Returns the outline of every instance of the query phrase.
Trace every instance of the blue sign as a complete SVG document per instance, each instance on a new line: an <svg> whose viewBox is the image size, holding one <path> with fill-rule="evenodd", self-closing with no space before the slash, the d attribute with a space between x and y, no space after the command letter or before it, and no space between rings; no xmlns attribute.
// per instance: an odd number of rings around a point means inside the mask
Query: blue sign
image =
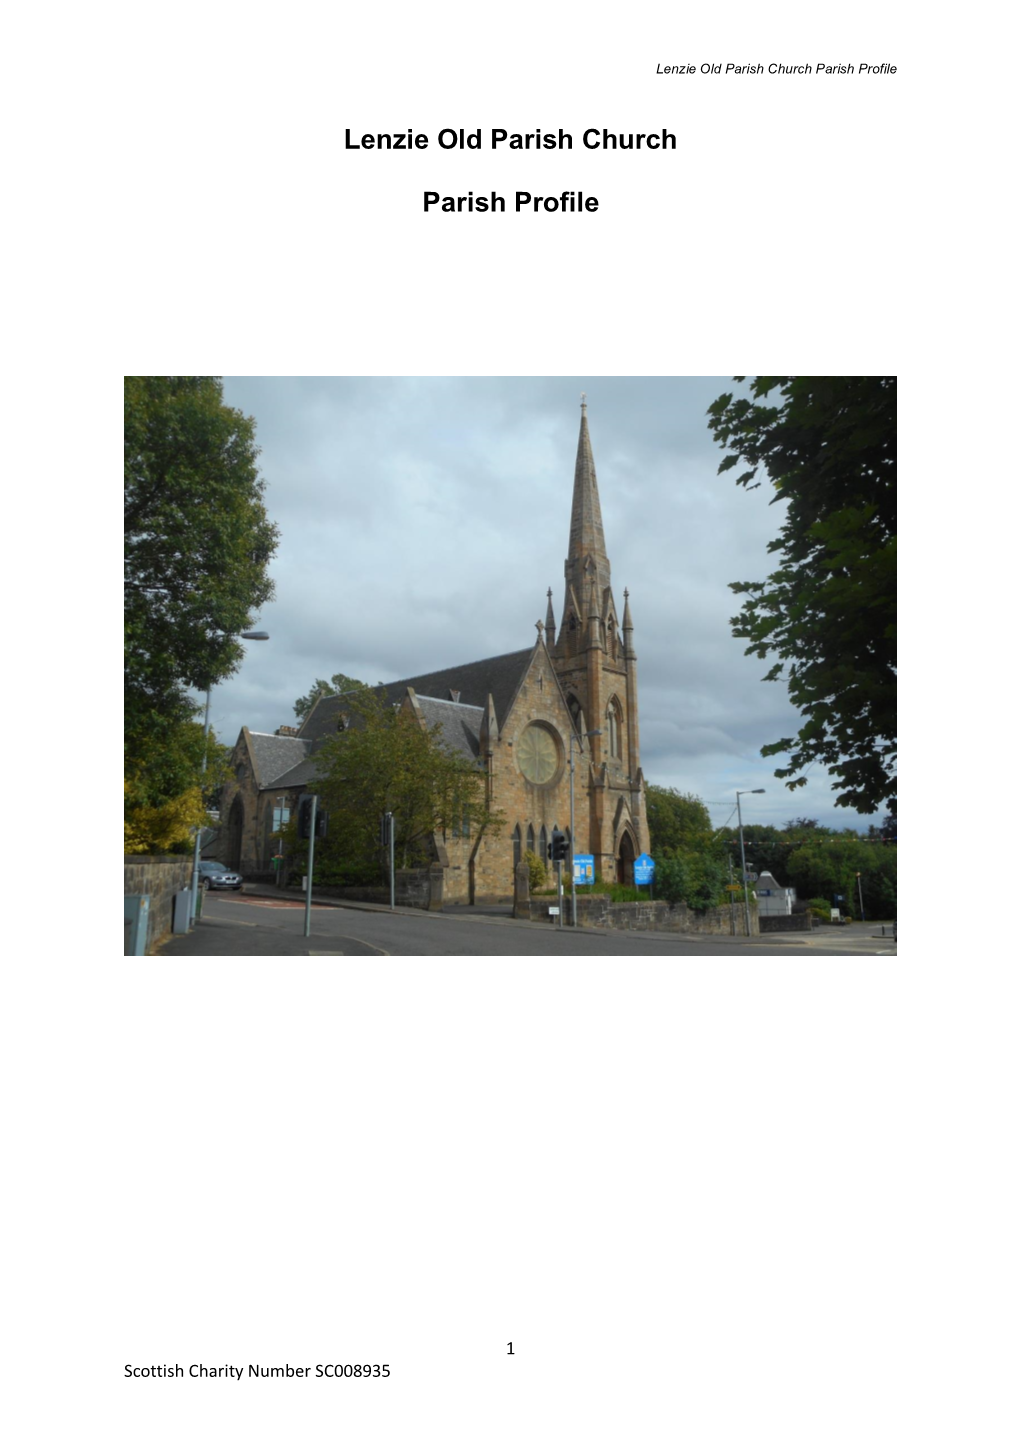
<svg viewBox="0 0 1020 1442"><path fill-rule="evenodd" d="M634 861L634 881L636 885L646 885L652 883L654 879L655 863L652 857L647 853L643 853Z"/></svg>
<svg viewBox="0 0 1020 1442"><path fill-rule="evenodd" d="M578 854L573 857L573 873L575 886L594 884L595 879L593 854Z"/></svg>

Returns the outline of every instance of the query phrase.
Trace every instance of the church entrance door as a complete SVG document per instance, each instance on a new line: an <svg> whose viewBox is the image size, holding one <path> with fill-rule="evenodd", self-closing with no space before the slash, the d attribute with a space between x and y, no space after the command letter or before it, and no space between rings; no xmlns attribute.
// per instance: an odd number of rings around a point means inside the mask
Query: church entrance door
<svg viewBox="0 0 1020 1442"><path fill-rule="evenodd" d="M629 832L625 832L621 840L617 862L617 880L620 885L634 885L634 867L635 853L633 843Z"/></svg>

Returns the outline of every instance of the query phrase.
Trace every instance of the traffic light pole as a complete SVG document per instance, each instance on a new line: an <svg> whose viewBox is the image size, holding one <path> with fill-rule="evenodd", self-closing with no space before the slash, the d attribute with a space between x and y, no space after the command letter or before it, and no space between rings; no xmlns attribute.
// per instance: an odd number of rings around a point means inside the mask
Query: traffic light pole
<svg viewBox="0 0 1020 1442"><path fill-rule="evenodd" d="M393 814L389 813L389 850L390 872L390 885L391 901L390 906L391 912L395 910L395 855L394 834L395 828Z"/></svg>
<svg viewBox="0 0 1020 1442"><path fill-rule="evenodd" d="M563 926L563 912L564 896L562 876L562 870L563 864L562 860L557 860L556 864L558 880L558 925L561 930Z"/></svg>
<svg viewBox="0 0 1020 1442"><path fill-rule="evenodd" d="M305 938L310 935L310 918L316 829L317 795L312 792L312 799L309 843L307 885L305 908L304 933Z"/></svg>

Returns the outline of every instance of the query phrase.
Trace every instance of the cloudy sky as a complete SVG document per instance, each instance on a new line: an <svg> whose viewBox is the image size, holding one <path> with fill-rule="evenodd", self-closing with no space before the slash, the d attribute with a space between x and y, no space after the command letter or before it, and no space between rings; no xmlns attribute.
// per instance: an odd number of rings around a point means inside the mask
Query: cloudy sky
<svg viewBox="0 0 1020 1442"><path fill-rule="evenodd" d="M818 764L795 794L772 774L780 760L760 757L761 745L796 732L797 718L782 685L760 681L769 664L746 656L727 623L739 606L727 582L764 578L775 561L765 553L783 518L767 487L748 493L717 473L721 453L707 429L705 411L717 394L736 387L731 378L227 378L225 400L256 418L268 512L281 528L281 542L272 567L277 596L257 621L272 639L249 645L242 669L213 692L211 722L222 740L232 742L243 724L263 732L294 722L293 701L318 678L340 671L373 684L531 646L550 585L560 622L581 391L585 390L613 587L619 610L629 588L638 664L642 764L647 781L696 793L706 801L716 826L728 821L737 789L766 788L766 795L743 798L744 817L779 824L799 814L844 827L874 821L833 805L832 783Z"/></svg>

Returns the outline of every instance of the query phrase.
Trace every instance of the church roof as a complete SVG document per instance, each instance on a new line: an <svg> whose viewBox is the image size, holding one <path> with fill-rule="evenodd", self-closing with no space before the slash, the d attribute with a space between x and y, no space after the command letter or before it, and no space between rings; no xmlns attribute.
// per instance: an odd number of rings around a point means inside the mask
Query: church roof
<svg viewBox="0 0 1020 1442"><path fill-rule="evenodd" d="M372 687L374 691L388 701L399 703L410 686L421 698L451 698L451 692L459 693L459 702L466 707L484 709L489 693L493 697L498 723L502 724L532 654L530 648ZM337 730L339 715L347 708L343 695L322 697L318 699L302 725L299 739L311 742L314 749Z"/></svg>
<svg viewBox="0 0 1020 1442"><path fill-rule="evenodd" d="M289 788L306 785L317 777L317 760L315 755L308 755L305 759L275 779L273 783L273 789Z"/></svg>
<svg viewBox="0 0 1020 1442"><path fill-rule="evenodd" d="M479 735L484 708L416 694L416 699L426 724L430 728L438 725L440 729L440 739L450 750L473 760L479 755Z"/></svg>
<svg viewBox="0 0 1020 1442"><path fill-rule="evenodd" d="M280 777L305 758L310 750L310 742L302 738L280 736L248 730L249 747L259 785L265 787L277 784Z"/></svg>

